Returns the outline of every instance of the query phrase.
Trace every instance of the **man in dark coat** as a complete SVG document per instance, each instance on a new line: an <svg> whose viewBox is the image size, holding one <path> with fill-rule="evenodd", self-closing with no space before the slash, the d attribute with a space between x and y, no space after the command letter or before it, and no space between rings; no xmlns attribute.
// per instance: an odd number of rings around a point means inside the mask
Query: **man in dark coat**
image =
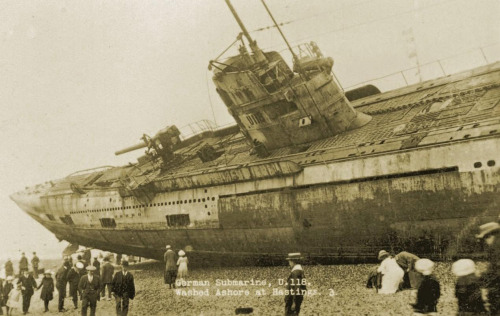
<svg viewBox="0 0 500 316"><path fill-rule="evenodd" d="M59 294L58 295L58 308L59 312L63 312L67 310L64 309L64 299L66 296L67 277L68 271L68 267L66 263L62 263L64 264L57 270L56 275L56 287Z"/></svg>
<svg viewBox="0 0 500 316"><path fill-rule="evenodd" d="M303 298L303 296L307 290L306 285L306 281L303 269L299 263L302 258L300 253L290 253L287 258L289 265L292 269L287 281L285 296L285 315L299 315Z"/></svg>
<svg viewBox="0 0 500 316"><path fill-rule="evenodd" d="M37 257L36 252L33 252L33 257L31 261L32 266L33 270L33 275L36 280L38 277L38 271L40 259Z"/></svg>
<svg viewBox="0 0 500 316"><path fill-rule="evenodd" d="M82 298L82 305L81 316L87 316L87 310L90 305L90 316L95 316L97 304L97 302L100 298L101 282L98 276L94 275L95 270L96 270L94 266L87 266L86 270L88 271L88 274L84 276L80 279L79 286L79 290L81 294Z"/></svg>
<svg viewBox="0 0 500 316"><path fill-rule="evenodd" d="M440 286L439 282L436 277L432 273L434 268L434 264L431 260L427 259L420 259L415 262L415 267L416 271L420 272L423 276L418 289L417 293L416 302L412 305L415 313L426 314L433 313L437 313L437 304L440 297Z"/></svg>
<svg viewBox="0 0 500 316"><path fill-rule="evenodd" d="M9 258L5 264L4 267L5 267L5 271L6 277L10 276L14 276L14 270L12 262L10 258Z"/></svg>
<svg viewBox="0 0 500 316"><path fill-rule="evenodd" d="M36 282L32 275L27 271L29 270L23 270L23 274L19 279L17 284L21 284L21 291L23 300L22 304L23 314L27 314L30 306L31 298L34 293L34 290L38 287Z"/></svg>
<svg viewBox="0 0 500 316"><path fill-rule="evenodd" d="M21 258L19 262L19 275L22 276L24 271L28 271L28 259L26 257L24 252L23 251Z"/></svg>
<svg viewBox="0 0 500 316"><path fill-rule="evenodd" d="M92 264L96 269L95 274L100 277L101 277L100 272L100 262L99 262L97 257L95 257L93 262Z"/></svg>
<svg viewBox="0 0 500 316"><path fill-rule="evenodd" d="M115 297L116 301L116 312L117 316L127 316L128 312L129 304L129 299L134 299L135 295L135 287L133 275L127 270L129 265L128 261L122 261L122 270L117 272L114 276L112 283L113 293Z"/></svg>
<svg viewBox="0 0 500 316"><path fill-rule="evenodd" d="M84 251L83 255L83 259L85 262L85 266L91 265L92 261L91 263L91 248L89 248L87 247Z"/></svg>
<svg viewBox="0 0 500 316"><path fill-rule="evenodd" d="M411 288L413 289L417 289L421 280L421 275L415 270L414 266L416 261L420 259L419 257L409 252L404 251L399 253L394 257L399 266L403 269L404 273L402 288L405 289Z"/></svg>
<svg viewBox="0 0 500 316"><path fill-rule="evenodd" d="M487 270L481 277L483 285L488 291L488 303L489 301L491 315L500 315L500 224L497 222L490 222L480 226L480 233L475 237L478 238L483 239L488 248L487 247L488 260L489 264Z"/></svg>
<svg viewBox="0 0 500 316"><path fill-rule="evenodd" d="M104 258L104 263L102 267L101 279L102 287L101 292L101 296L104 297L106 288L107 286L108 292L108 300L111 300L112 284L114 271L114 267L109 261L109 257L105 257L107 258Z"/></svg>
<svg viewBox="0 0 500 316"><path fill-rule="evenodd" d="M69 284L69 294L72 299L74 306L75 309L78 309L78 288L79 282L82 276L81 272L83 269L83 263L79 262L77 262L74 267L71 268L68 272L67 276L67 280Z"/></svg>
<svg viewBox="0 0 500 316"><path fill-rule="evenodd" d="M170 245L167 245L166 248L167 250L164 255L164 260L166 263L166 267L164 277L164 282L169 285L169 288L175 288L175 281L177 273L177 267L175 258L175 254Z"/></svg>

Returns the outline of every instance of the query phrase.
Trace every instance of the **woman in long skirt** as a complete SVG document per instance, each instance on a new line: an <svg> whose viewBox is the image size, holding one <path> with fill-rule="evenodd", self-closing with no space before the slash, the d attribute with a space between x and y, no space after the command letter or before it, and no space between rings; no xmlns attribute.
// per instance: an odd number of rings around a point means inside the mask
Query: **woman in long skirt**
<svg viewBox="0 0 500 316"><path fill-rule="evenodd" d="M178 254L179 256L179 258L177 262L178 270L177 277L179 280L179 284L182 285L182 283L187 276L188 272L188 268L187 266L188 262L188 258L185 256L185 252L182 250L180 250Z"/></svg>

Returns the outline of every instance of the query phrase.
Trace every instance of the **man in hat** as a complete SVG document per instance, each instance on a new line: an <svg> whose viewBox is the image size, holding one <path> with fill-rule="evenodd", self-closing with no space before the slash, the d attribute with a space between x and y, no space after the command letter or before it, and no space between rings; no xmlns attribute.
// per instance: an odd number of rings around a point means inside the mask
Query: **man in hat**
<svg viewBox="0 0 500 316"><path fill-rule="evenodd" d="M33 270L33 275L36 280L38 277L38 271L40 259L37 257L36 252L33 252L33 259L32 257L31 262Z"/></svg>
<svg viewBox="0 0 500 316"><path fill-rule="evenodd" d="M63 263L56 273L56 288L58 292L58 311L61 312L67 311L64 308L64 299L66 296L66 291L68 270L68 266L65 261Z"/></svg>
<svg viewBox="0 0 500 316"><path fill-rule="evenodd" d="M85 266L91 265L91 256L92 258L91 252L91 248L88 247L84 249L83 255L83 259L85 262Z"/></svg>
<svg viewBox="0 0 500 316"><path fill-rule="evenodd" d="M9 276L14 276L14 271L13 264L10 258L9 258L5 264L4 266L5 270L6 277Z"/></svg>
<svg viewBox="0 0 500 316"><path fill-rule="evenodd" d="M30 306L31 298L38 286L35 280L28 270L23 270L23 274L20 277L17 284L21 284L21 290L23 302L22 303L23 314L27 314Z"/></svg>
<svg viewBox="0 0 500 316"><path fill-rule="evenodd" d="M490 305L490 311L492 315L500 315L500 236L499 238L500 230L500 224L497 222L490 222L480 226L480 233L475 238L483 239L488 248L488 257L489 265L487 271L482 276L482 281L485 287L488 291L488 301Z"/></svg>
<svg viewBox="0 0 500 316"><path fill-rule="evenodd" d="M101 295L103 297L105 296L106 286L108 290L108 296L107 300L111 300L111 294L112 290L111 289L113 278L114 270L114 266L108 261L110 260L109 256L108 256L104 258L104 263L102 267L102 271L101 276L102 277L101 284L102 284Z"/></svg>
<svg viewBox="0 0 500 316"><path fill-rule="evenodd" d="M306 286L306 281L303 269L299 263L301 262L302 258L300 253L289 253L287 258L291 271L286 283L285 302L285 315L299 315L303 297L307 289Z"/></svg>
<svg viewBox="0 0 500 316"><path fill-rule="evenodd" d="M405 289L411 288L412 289L417 289L420 281L420 274L415 270L414 266L416 261L420 259L419 257L411 253L405 251L401 251L403 252L398 253L394 258L399 266L403 269L404 273L402 288Z"/></svg>
<svg viewBox="0 0 500 316"><path fill-rule="evenodd" d="M94 275L96 268L91 265L86 267L88 274L84 276L80 279L79 286L79 290L81 294L82 300L82 305L81 316L87 316L87 310L90 305L90 316L95 316L97 304L97 302L100 298L101 283L99 277Z"/></svg>
<svg viewBox="0 0 500 316"><path fill-rule="evenodd" d="M83 263L81 262L77 262L74 267L71 268L68 272L67 276L67 280L69 284L69 296L73 298L72 299L74 306L75 309L78 309L78 287L81 276L81 272L84 268Z"/></svg>
<svg viewBox="0 0 500 316"><path fill-rule="evenodd" d="M28 271L28 259L26 257L24 252L23 251L21 258L19 262L19 272L20 276L22 276L24 271Z"/></svg>
<svg viewBox="0 0 500 316"><path fill-rule="evenodd" d="M127 316L128 312L129 303L129 299L134 299L135 295L135 287L133 275L128 271L129 264L128 261L122 260L122 270L117 272L114 276L112 283L113 294L114 294L116 301L116 312L117 316Z"/></svg>
<svg viewBox="0 0 500 316"><path fill-rule="evenodd" d="M166 263L166 268L164 278L164 282L169 285L169 288L175 288L175 282L177 271L177 267L175 257L175 252L172 250L170 245L167 245L166 248L167 249L164 255L164 259Z"/></svg>

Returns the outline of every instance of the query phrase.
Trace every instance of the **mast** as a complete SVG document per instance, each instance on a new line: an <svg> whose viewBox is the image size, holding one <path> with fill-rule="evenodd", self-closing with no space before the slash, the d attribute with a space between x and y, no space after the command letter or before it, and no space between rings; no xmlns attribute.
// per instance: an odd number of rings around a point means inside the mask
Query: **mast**
<svg viewBox="0 0 500 316"><path fill-rule="evenodd" d="M256 59L257 64L258 63L263 63L267 62L267 60L265 56L257 44L252 38L241 20L230 2L230 0L225 0L225 1L240 27L242 31L244 36L246 37L249 42L250 47Z"/></svg>

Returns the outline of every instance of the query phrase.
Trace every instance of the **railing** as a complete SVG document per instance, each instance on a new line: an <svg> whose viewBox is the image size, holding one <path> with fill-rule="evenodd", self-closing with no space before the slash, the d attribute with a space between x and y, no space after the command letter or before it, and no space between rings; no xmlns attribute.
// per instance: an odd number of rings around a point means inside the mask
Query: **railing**
<svg viewBox="0 0 500 316"><path fill-rule="evenodd" d="M350 90L369 84L373 84L383 91L395 89L414 84L419 82L421 77L425 80L429 80L445 76L472 68L482 66L500 60L500 42L450 56L424 64L372 79L355 84L343 89ZM464 64L458 60L467 56L469 64L461 69L455 65L453 72L446 69L450 68L454 62ZM493 47L497 47L497 51L493 50L489 59L487 56L487 50ZM469 63L473 60L473 65ZM388 89L383 87L391 87Z"/></svg>
<svg viewBox="0 0 500 316"><path fill-rule="evenodd" d="M202 120L184 126L179 129L181 133L180 137L182 141L183 140L202 133L208 131L214 131L225 128L236 124L234 123L230 123L220 126L212 121L208 120Z"/></svg>

